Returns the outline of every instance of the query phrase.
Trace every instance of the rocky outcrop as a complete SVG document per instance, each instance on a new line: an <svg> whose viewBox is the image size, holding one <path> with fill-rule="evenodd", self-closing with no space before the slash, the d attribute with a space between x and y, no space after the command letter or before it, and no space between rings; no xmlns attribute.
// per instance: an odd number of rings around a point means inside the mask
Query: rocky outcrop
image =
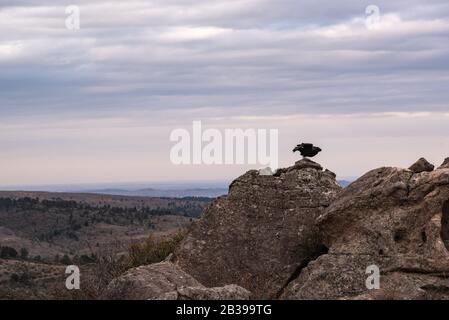
<svg viewBox="0 0 449 320"><path fill-rule="evenodd" d="M223 287L210 288L200 287L183 287L179 288L175 291L170 292L165 294L160 297L161 300L228 300L249 300L252 294L247 290L243 288L236 285L228 285Z"/></svg>
<svg viewBox="0 0 449 320"><path fill-rule="evenodd" d="M425 159L421 159L408 169L386 167L372 170L343 190L336 183L335 174L312 161L303 159L291 167L277 170L274 174L267 170L247 172L232 183L228 195L217 199L205 210L201 219L193 223L185 238L167 262L136 268L111 282L105 294L105 298L136 299L176 299L180 300L265 299L271 298L290 299L449 299L449 162L448 158L436 171ZM367 287L367 281L379 270L379 288Z"/></svg>
<svg viewBox="0 0 449 320"><path fill-rule="evenodd" d="M440 169L449 169L449 157L445 159L443 163L439 168Z"/></svg>
<svg viewBox="0 0 449 320"><path fill-rule="evenodd" d="M113 280L108 286L104 294L104 299L138 300L157 299L167 293L175 290L179 287L202 287L202 284L170 262L162 262L160 263L143 266L131 269L123 275Z"/></svg>
<svg viewBox="0 0 449 320"><path fill-rule="evenodd" d="M312 161L305 159L297 162L293 167L278 170L274 175L260 175L258 171L250 171L237 179L230 186L229 194L216 200L204 211L201 219L193 224L187 236L176 251L172 260L175 264L208 287L222 286L233 283L243 287L251 292L254 298L276 298L290 281L295 278L302 268L326 250L321 244L315 221L337 196L341 189L335 179L335 174L329 171L324 171L320 165Z"/></svg>
<svg viewBox="0 0 449 320"><path fill-rule="evenodd" d="M259 175L264 176L265 174L265 176L269 175L273 175L273 173L270 167L268 167L266 168L260 169L259 171Z"/></svg>
<svg viewBox="0 0 449 320"><path fill-rule="evenodd" d="M449 293L449 203L449 168L443 166L434 171L430 171L430 166L425 165L420 169L415 167L410 170L395 168L382 168L371 171L345 189L333 203L317 220L323 242L329 249L327 254L322 255L302 270L299 276L288 285L281 298L290 299L449 299ZM378 266L380 273L380 288L371 290L366 287L367 269L371 266Z"/></svg>
<svg viewBox="0 0 449 320"><path fill-rule="evenodd" d="M191 276L176 266L169 262L163 262L139 267L131 269L123 275L113 280L108 286L103 296L104 299L137 300L247 300L250 296L250 292L236 285L228 285L224 287L210 288L205 287Z"/></svg>
<svg viewBox="0 0 449 320"><path fill-rule="evenodd" d="M434 170L435 166L430 163L424 158L420 158L417 162L412 165L409 169L410 170L415 173L428 172L430 172Z"/></svg>

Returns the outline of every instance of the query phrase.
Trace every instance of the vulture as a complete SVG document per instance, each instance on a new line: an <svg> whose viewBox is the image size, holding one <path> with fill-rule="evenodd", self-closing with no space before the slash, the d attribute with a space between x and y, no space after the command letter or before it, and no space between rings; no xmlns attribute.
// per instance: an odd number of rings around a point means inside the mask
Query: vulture
<svg viewBox="0 0 449 320"><path fill-rule="evenodd" d="M322 151L321 148L317 147L310 143L300 143L302 144L298 144L293 150L293 152L295 152L299 151L303 157L313 157L317 155L318 153Z"/></svg>

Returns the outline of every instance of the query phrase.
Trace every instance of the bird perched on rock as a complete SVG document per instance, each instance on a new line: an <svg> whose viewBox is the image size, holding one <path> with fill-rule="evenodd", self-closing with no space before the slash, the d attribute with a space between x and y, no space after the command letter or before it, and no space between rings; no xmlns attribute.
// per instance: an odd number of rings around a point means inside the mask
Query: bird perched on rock
<svg viewBox="0 0 449 320"><path fill-rule="evenodd" d="M293 150L293 152L295 152L299 151L303 157L313 157L317 155L318 153L322 151L321 148L317 147L310 143L300 143L302 144L298 144Z"/></svg>

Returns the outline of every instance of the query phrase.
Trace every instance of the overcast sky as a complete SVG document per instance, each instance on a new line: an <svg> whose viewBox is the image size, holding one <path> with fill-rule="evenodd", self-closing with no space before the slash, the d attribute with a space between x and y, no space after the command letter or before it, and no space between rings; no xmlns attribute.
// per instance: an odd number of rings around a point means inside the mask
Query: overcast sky
<svg viewBox="0 0 449 320"><path fill-rule="evenodd" d="M315 159L342 177L356 177L373 168L385 165L408 166L422 155L439 165L449 154L449 2L445 0L349 0L333 1L291 0L202 0L110 1L84 0L65 3L58 1L0 1L0 185L181 180L230 179L255 166L174 166L170 161L170 132L178 127L191 130L192 120L201 120L204 126L215 128L279 128L281 166L289 166L299 157L290 151L299 140L314 142L325 150ZM81 13L80 30L68 30L65 25L67 5L78 5ZM365 8L375 4L380 10L380 22L367 27Z"/></svg>

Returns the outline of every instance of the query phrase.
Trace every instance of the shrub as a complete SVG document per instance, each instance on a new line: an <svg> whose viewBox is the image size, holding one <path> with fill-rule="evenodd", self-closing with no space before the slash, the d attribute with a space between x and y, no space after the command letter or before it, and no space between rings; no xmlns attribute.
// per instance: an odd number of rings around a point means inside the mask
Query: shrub
<svg viewBox="0 0 449 320"><path fill-rule="evenodd" d="M130 246L128 256L126 263L126 267L129 268L137 267L142 265L146 265L163 261L171 254L184 237L184 233L178 233L172 237L158 241L156 241L151 235L147 240L142 243L134 244Z"/></svg>
<svg viewBox="0 0 449 320"><path fill-rule="evenodd" d="M70 265L72 264L72 260L70 258L67 254L65 254L60 261L61 263L66 265Z"/></svg>
<svg viewBox="0 0 449 320"><path fill-rule="evenodd" d="M19 282L19 280L20 278L18 274L15 273L11 275L10 280L13 282Z"/></svg>
<svg viewBox="0 0 449 320"><path fill-rule="evenodd" d="M29 254L28 250L25 248L21 248L20 253L20 257L23 259L27 259Z"/></svg>
<svg viewBox="0 0 449 320"><path fill-rule="evenodd" d="M14 248L6 246L4 246L0 248L0 258L8 259L9 258L16 258L18 255L18 253Z"/></svg>
<svg viewBox="0 0 449 320"><path fill-rule="evenodd" d="M85 255L81 255L79 259L79 263L83 265L85 264L89 264L95 262L95 261L94 257L90 256L83 254Z"/></svg>
<svg viewBox="0 0 449 320"><path fill-rule="evenodd" d="M27 270L26 272L22 272L20 275L16 273L12 274L9 280L15 283L19 283L24 285L28 285L32 283L32 278L30 274L29 274Z"/></svg>
<svg viewBox="0 0 449 320"><path fill-rule="evenodd" d="M160 262L166 259L168 255L172 253L180 242L184 237L184 232L179 232L172 237L157 241L152 237L150 237L142 243L137 243L130 246L127 255L118 256L114 253L107 250L102 250L91 257L95 262L89 267L91 271L85 274L83 284L81 290L75 290L68 292L64 289L54 291L53 295L54 299L64 299L85 300L100 299L104 290L113 279L120 276L130 269L138 266ZM79 260L86 259L82 255Z"/></svg>

